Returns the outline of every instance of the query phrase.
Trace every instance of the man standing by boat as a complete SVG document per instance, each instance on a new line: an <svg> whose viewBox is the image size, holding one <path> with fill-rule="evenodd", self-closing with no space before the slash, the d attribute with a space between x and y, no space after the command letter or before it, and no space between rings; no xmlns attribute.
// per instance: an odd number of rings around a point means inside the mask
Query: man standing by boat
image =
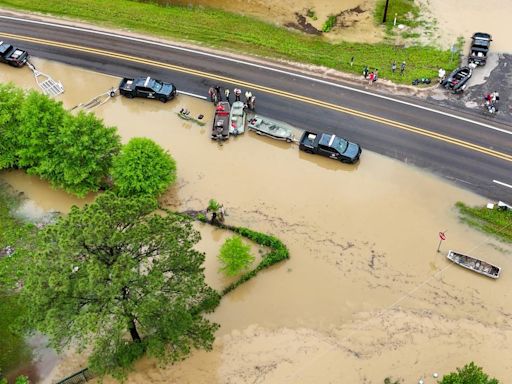
<svg viewBox="0 0 512 384"><path fill-rule="evenodd" d="M241 95L241 90L239 88L235 88L234 91L235 97L235 101L240 101Z"/></svg>

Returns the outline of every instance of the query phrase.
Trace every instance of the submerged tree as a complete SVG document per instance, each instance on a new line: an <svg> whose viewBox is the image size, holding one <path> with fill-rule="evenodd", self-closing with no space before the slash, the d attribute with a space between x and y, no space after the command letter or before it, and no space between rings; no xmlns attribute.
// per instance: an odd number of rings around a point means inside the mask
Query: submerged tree
<svg viewBox="0 0 512 384"><path fill-rule="evenodd" d="M481 367L479 367L472 362L467 364L462 368L457 368L457 372L453 372L447 375L445 375L439 383L442 384L499 384L498 380L494 378L490 379L488 375L484 373Z"/></svg>
<svg viewBox="0 0 512 384"><path fill-rule="evenodd" d="M247 269L253 263L255 259L250 252L250 245L244 243L240 236L233 236L225 241L220 250L220 253L218 257L222 265L220 269L222 271L228 276L234 276Z"/></svg>
<svg viewBox="0 0 512 384"><path fill-rule="evenodd" d="M167 363L185 358L191 351L191 347L211 349L217 326L203 317L202 312L214 310L219 301L219 295L205 284L203 269L204 254L192 248L201 237L186 218L170 213L154 212L158 204L150 197L122 198L109 193L97 198L96 202L81 209L74 206L69 214L41 231L37 249L22 266L23 287L19 298L28 310L24 325L30 329L38 330L49 336L51 345L59 350L73 342L82 350L86 348L90 350L89 367L100 375L109 374L122 379L135 360L145 353Z"/></svg>
<svg viewBox="0 0 512 384"><path fill-rule="evenodd" d="M157 196L164 192L176 179L176 163L169 153L163 150L160 146L150 139L146 138L132 138L122 149L120 154L115 158L112 173L112 177L118 194L125 197L139 195L146 195Z"/></svg>

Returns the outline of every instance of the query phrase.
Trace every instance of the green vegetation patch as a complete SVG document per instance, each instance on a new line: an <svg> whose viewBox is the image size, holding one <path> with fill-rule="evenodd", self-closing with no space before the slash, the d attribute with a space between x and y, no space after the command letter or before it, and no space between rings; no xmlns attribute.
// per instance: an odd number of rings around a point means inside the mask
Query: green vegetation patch
<svg viewBox="0 0 512 384"><path fill-rule="evenodd" d="M389 0L385 25L388 29L393 27L395 15L397 19L396 24L402 24L411 27L415 27L421 24L416 20L420 15L420 9L418 5L416 5L414 0ZM378 0L374 12L375 21L380 24L383 20L384 13L386 2L386 0Z"/></svg>
<svg viewBox="0 0 512 384"><path fill-rule="evenodd" d="M330 15L324 24L322 30L324 32L328 32L332 30L336 23L336 21L337 19L335 15Z"/></svg>
<svg viewBox="0 0 512 384"><path fill-rule="evenodd" d="M504 242L508 243L512 243L512 211L510 210L489 209L485 207L470 207L461 202L457 202L456 205L461 215L461 220L471 226L491 235Z"/></svg>
<svg viewBox="0 0 512 384"><path fill-rule="evenodd" d="M442 51L433 47L419 46L400 48L385 43L375 44L353 43L342 42L334 44L325 40L320 36L310 36L249 17L203 7L159 6L155 4L121 0L73 0L58 2L51 0L0 0L1 6L79 19L111 27L123 28L182 41L190 41L207 45L213 47L227 49L254 55L283 59L322 66L360 75L363 67L378 68L380 77L391 79L396 82L409 84L414 78L435 77L439 68L445 68L448 72L456 67L456 61L450 61L450 50ZM388 13L392 21L395 12L406 15L418 13L410 0L393 0L391 9ZM400 62L407 61L407 69L402 76L390 73L392 61ZM350 66L350 60L354 56L354 65Z"/></svg>

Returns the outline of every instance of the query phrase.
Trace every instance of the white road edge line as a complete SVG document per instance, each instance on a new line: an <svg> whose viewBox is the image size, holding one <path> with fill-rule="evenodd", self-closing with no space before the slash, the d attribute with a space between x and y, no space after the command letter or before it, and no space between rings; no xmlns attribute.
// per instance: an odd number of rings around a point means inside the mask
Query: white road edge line
<svg viewBox="0 0 512 384"><path fill-rule="evenodd" d="M182 94L198 98L205 100L208 98L206 96L198 95L196 94L183 91L177 90L178 95L179 94Z"/></svg>
<svg viewBox="0 0 512 384"><path fill-rule="evenodd" d="M497 180L493 180L494 183L507 187L512 189L512 185L507 184L503 182Z"/></svg>
<svg viewBox="0 0 512 384"><path fill-rule="evenodd" d="M72 26L35 20L31 20L15 17L0 15L0 19L6 19L35 24L45 25L59 28L85 32L100 35L109 36L130 41L142 42L147 44L164 47L218 59L232 62L287 75L347 90L383 99L449 117L472 124L478 125L489 129L512 135L512 131L499 128L485 123L474 121L470 119L434 109L382 95L339 84L334 83L300 74L279 69L245 61L187 48L134 37L126 36L119 34Z"/></svg>

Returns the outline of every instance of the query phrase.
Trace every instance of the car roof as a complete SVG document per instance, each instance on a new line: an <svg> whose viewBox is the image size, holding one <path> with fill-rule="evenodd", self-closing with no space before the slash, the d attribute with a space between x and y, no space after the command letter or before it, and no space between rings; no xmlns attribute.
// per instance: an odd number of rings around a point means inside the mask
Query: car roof
<svg viewBox="0 0 512 384"><path fill-rule="evenodd" d="M320 138L319 143L321 145L331 147L334 140L336 136L334 135L323 133Z"/></svg>

